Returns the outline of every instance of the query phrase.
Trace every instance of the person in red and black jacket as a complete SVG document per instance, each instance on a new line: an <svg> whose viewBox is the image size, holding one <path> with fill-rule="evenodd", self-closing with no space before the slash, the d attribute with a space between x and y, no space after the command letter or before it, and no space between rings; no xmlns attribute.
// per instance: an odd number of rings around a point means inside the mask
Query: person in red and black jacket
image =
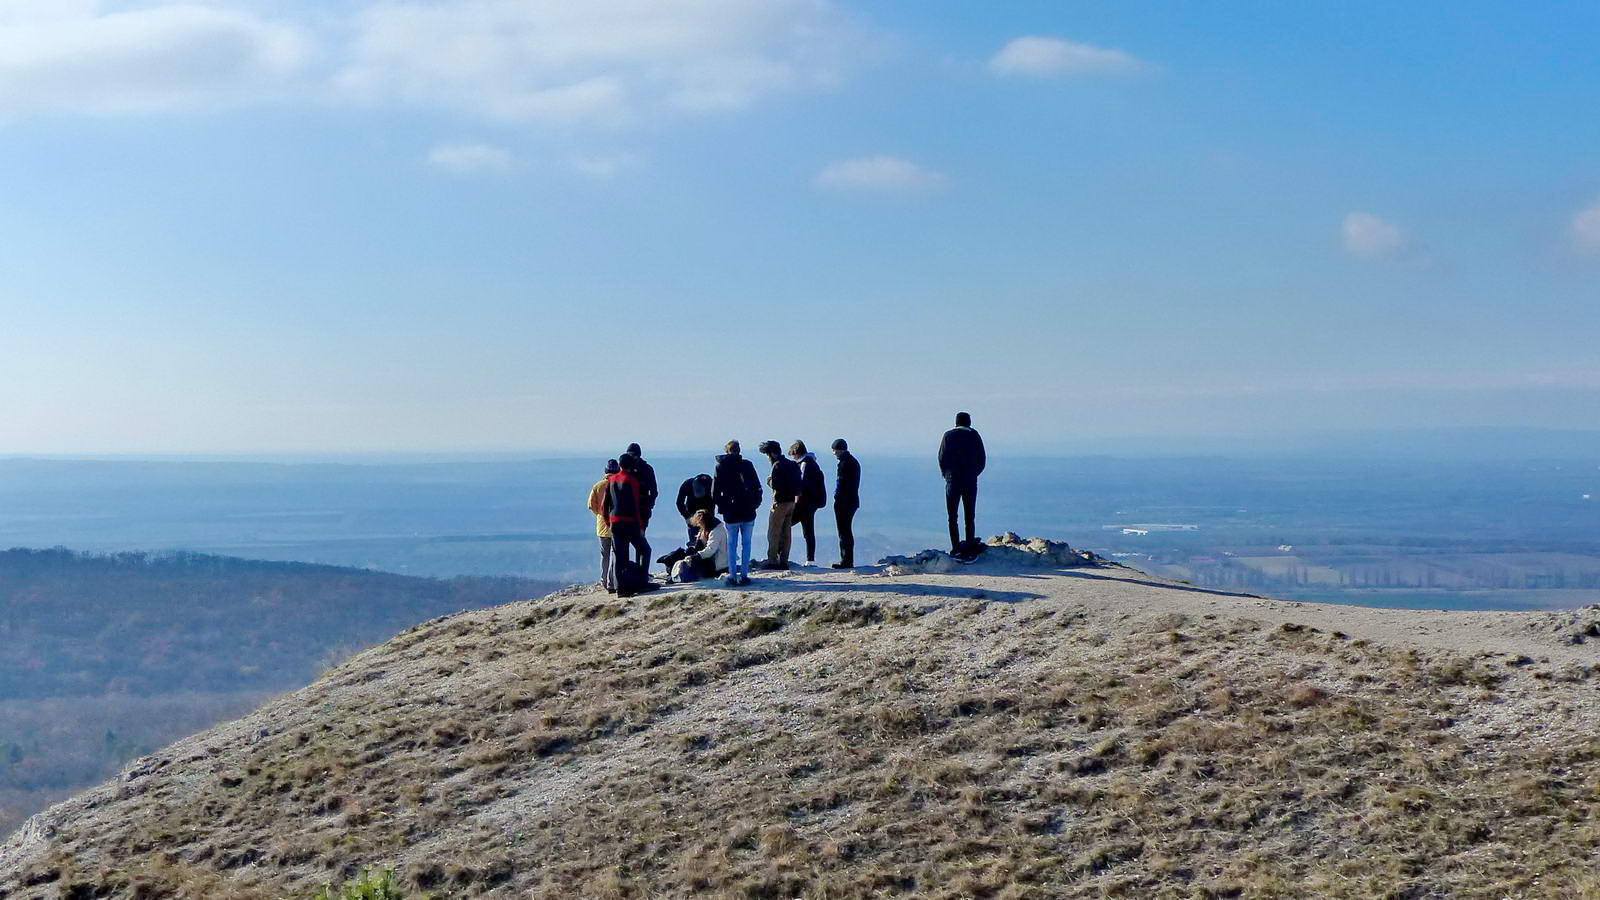
<svg viewBox="0 0 1600 900"><path fill-rule="evenodd" d="M605 511L611 527L618 567L629 561L630 547L636 552L636 559L639 566L647 567L651 548L645 539L643 529L647 514L645 489L638 475L638 458L630 453L623 453L618 460L621 471L608 477L608 484L605 501Z"/></svg>

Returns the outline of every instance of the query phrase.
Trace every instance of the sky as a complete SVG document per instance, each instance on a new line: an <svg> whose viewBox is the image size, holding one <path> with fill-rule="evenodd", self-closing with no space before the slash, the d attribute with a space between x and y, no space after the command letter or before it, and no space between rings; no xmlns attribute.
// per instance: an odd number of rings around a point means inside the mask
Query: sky
<svg viewBox="0 0 1600 900"><path fill-rule="evenodd" d="M1600 106L1600 6L1590 2L993 2L989 0L317 0L0 0L0 453L542 452L642 444L681 451L773 436L911 450L935 440L957 409L970 410L992 446L1039 450L1169 435L1248 443L1295 433L1482 426L1593 428L1600 420Z"/></svg>

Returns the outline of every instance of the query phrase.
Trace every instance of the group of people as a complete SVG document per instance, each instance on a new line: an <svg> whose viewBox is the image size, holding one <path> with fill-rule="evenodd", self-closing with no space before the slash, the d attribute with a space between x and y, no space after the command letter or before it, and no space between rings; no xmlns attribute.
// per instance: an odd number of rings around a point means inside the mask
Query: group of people
<svg viewBox="0 0 1600 900"><path fill-rule="evenodd" d="M658 559L672 581L691 581L723 576L727 587L749 585L755 523L764 498L763 484L752 461L742 456L740 441L732 440L716 458L713 473L694 475L681 484L674 506L686 525L686 543ZM651 547L646 536L659 495L655 471L636 442L605 466L605 477L591 488L587 508L595 515L601 560L601 585L625 597L648 588ZM823 466L802 441L796 440L785 450L769 439L756 448L771 464L765 484L772 494L767 516L767 554L753 566L765 570L789 570L794 527L802 529L805 566L816 566L816 515L830 504ZM979 551L974 529L977 480L987 464L984 446L967 413L960 413L939 446L939 463L945 482L952 555L969 557ZM832 502L841 555L833 569L854 568L853 520L860 507L861 466L842 437L830 445L836 464ZM957 509L964 510L965 543L959 539Z"/></svg>

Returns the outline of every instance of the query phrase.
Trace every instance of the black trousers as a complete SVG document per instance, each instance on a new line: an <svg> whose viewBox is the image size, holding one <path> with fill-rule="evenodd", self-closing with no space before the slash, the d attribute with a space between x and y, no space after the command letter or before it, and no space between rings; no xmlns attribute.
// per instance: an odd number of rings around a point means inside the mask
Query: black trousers
<svg viewBox="0 0 1600 900"><path fill-rule="evenodd" d="M834 510L840 545L841 561L845 566L853 566L853 556L855 543L853 533L853 519L857 511L855 506L843 506L836 504Z"/></svg>
<svg viewBox="0 0 1600 900"><path fill-rule="evenodd" d="M614 550L619 566L630 559L630 546L636 553L635 562L647 570L649 569L651 549L641 529L637 523L616 522L611 525L614 542Z"/></svg>
<svg viewBox="0 0 1600 900"><path fill-rule="evenodd" d="M812 507L805 507L797 505L795 511L795 521L802 529L806 550L805 560L810 561L816 560L816 525L815 520L817 509Z"/></svg>
<svg viewBox="0 0 1600 900"><path fill-rule="evenodd" d="M958 506L964 507L964 523L967 542L975 541L975 507L977 496L977 479L947 479L946 488L946 497L949 531L952 549L959 549L961 542L957 525L957 514Z"/></svg>

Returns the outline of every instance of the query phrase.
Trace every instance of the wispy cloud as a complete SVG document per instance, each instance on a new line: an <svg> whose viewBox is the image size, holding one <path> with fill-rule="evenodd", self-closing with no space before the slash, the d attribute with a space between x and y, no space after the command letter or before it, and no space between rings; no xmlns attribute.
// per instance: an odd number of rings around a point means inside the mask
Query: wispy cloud
<svg viewBox="0 0 1600 900"><path fill-rule="evenodd" d="M115 114L166 112L224 107L280 95L303 71L310 54L311 39L302 28L264 19L246 10L191 3L154 4L108 13L100 3L83 0L6 0L0 3L0 116L44 113Z"/></svg>
<svg viewBox="0 0 1600 900"><path fill-rule="evenodd" d="M616 125L654 115L742 108L775 93L832 85L851 67L854 36L850 21L827 0L443 0L429 4L385 2L368 7L357 19L355 41L334 82L343 96L359 101L416 105L500 120Z"/></svg>
<svg viewBox="0 0 1600 900"><path fill-rule="evenodd" d="M989 60L989 67L1001 75L1050 76L1099 74L1129 74L1143 69L1143 63L1127 52L1048 36L1023 36L1010 41Z"/></svg>
<svg viewBox="0 0 1600 900"><path fill-rule="evenodd" d="M1596 200L1593 204L1581 210L1574 215L1569 225L1568 234L1574 248L1587 255L1600 256L1600 200Z"/></svg>
<svg viewBox="0 0 1600 900"><path fill-rule="evenodd" d="M1401 227L1375 214L1364 212L1351 212L1344 219L1341 230L1341 236L1344 249L1352 257L1363 260L1383 260L1397 258L1406 254L1412 247L1411 237Z"/></svg>
<svg viewBox="0 0 1600 900"><path fill-rule="evenodd" d="M948 180L943 174L907 160L887 155L878 155L840 161L827 166L815 177L815 183L821 187L832 189L904 194L930 191L943 186Z"/></svg>
<svg viewBox="0 0 1600 900"><path fill-rule="evenodd" d="M427 162L437 169L459 175L490 174L502 174L512 171L515 166L515 155L509 150L502 147L480 143L453 143L436 146L428 155Z"/></svg>
<svg viewBox="0 0 1600 900"><path fill-rule="evenodd" d="M630 154L579 154L568 155L566 162L570 169L583 175L597 179L607 179L612 178L637 164L637 158Z"/></svg>

